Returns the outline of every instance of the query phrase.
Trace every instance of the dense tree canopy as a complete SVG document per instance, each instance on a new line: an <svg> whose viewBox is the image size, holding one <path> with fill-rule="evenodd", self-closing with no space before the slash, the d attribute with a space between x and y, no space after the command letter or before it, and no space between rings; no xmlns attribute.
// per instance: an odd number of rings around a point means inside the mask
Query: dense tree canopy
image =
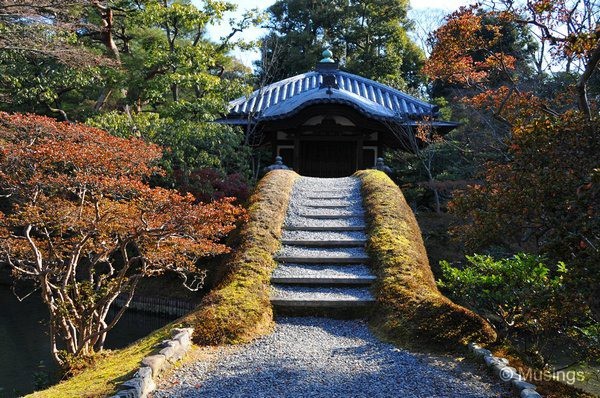
<svg viewBox="0 0 600 398"><path fill-rule="evenodd" d="M249 71L227 53L240 42L235 37L258 17L250 12L232 26L231 34L218 43L206 38L206 26L221 19L224 12L233 8L231 4L218 1L206 1L199 8L187 0L167 1L95 0L46 0L17 2L0 1L0 110L44 114L64 120L86 121L121 137L138 136L170 149L165 152L163 165L170 171L182 170L186 173L197 167L211 167L227 174L240 172L248 176L248 150L243 148L244 135L236 130L211 123L226 107L227 101L245 91ZM170 185L174 179L169 173L161 182Z"/></svg>
<svg viewBox="0 0 600 398"><path fill-rule="evenodd" d="M463 104L491 115L508 128L509 135L504 138L507 149L503 156L488 163L483 175L484 183L472 186L454 204L455 208L472 222L457 230L471 249L480 249L496 244L514 250L518 248L542 252L576 266L569 276L569 282L577 286L572 293L585 299L598 318L600 311L597 298L600 283L597 265L600 257L600 227L598 223L598 170L600 166L598 140L600 129L598 114L598 99L588 95L590 84L597 75L600 58L600 33L596 27L600 9L589 2L549 1L528 1L523 8L516 8L512 2L503 2L496 11L477 7L463 8L449 16L445 24L434 33L435 46L425 69L431 78L470 89L469 95L459 98ZM538 76L538 85L532 85L518 68L514 52L506 52L498 44L502 39L502 30L488 24L490 20L502 21L502 25L517 24L529 30L539 41L538 49L544 53L533 59L531 65ZM562 89L556 91L556 81L561 81ZM547 59L536 64L535 59ZM484 35L485 30L493 34Z"/></svg>
<svg viewBox="0 0 600 398"><path fill-rule="evenodd" d="M234 228L237 220L244 214L243 209L231 204L231 199L196 205L193 195L181 196L177 191L150 187L145 181L160 170L154 164L161 156L160 148L137 139L125 139L112 136L103 131L80 124L59 123L47 117L0 114L0 259L9 263L16 278L30 281L39 290L50 314L50 335L53 353L57 361L64 365L70 356L85 356L102 349L106 335L121 317L133 295L140 279L170 271L179 274L191 289L200 287L204 276L197 263L200 258L225 252L229 249L219 241ZM112 320L107 319L109 309L121 293L127 298L126 304Z"/></svg>
<svg viewBox="0 0 600 398"><path fill-rule="evenodd" d="M407 15L408 2L404 0L379 0L357 1L338 0L327 2L322 1L280 0L269 8L270 19L267 25L271 32L264 38L263 59L267 59L276 66L267 78L276 80L312 70L325 47L330 47L344 69L400 88L408 86L415 87L420 84L419 71L423 61L423 52L406 36L410 25Z"/></svg>
<svg viewBox="0 0 600 398"><path fill-rule="evenodd" d="M0 30L4 33L0 42L4 50L0 65L3 78L1 88L4 109L44 112L50 110L63 112L63 116L81 120L93 112L104 108L186 112L198 118L223 106L223 97L237 94L242 87L232 79L222 79L226 71L240 70L232 58L226 55L231 46L230 42L214 43L205 38L206 25L222 17L223 12L233 7L225 2L207 2L202 10L187 1L102 1L88 0L70 1L48 0L44 2L23 2L17 7L11 2L1 2ZM236 77L234 72L229 78Z"/></svg>

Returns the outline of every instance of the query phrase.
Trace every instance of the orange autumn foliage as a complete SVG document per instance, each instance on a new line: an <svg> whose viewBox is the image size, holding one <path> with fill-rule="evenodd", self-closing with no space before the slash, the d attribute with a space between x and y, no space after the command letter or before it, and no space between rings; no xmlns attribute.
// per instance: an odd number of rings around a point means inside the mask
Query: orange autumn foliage
<svg viewBox="0 0 600 398"><path fill-rule="evenodd" d="M496 114L497 117L514 126L514 125L527 122L543 115L542 109L544 109L545 104L543 100L529 92L520 92L503 85L497 88L488 89L470 97L463 98L463 102L476 108L486 110Z"/></svg>
<svg viewBox="0 0 600 398"><path fill-rule="evenodd" d="M515 69L515 58L511 55L490 50L501 40L500 26L485 24L482 17L476 14L477 6L461 7L461 8L446 18L446 23L435 32L433 38L434 42L443 45L435 45L431 54L424 68L424 72L431 78L444 80L449 83L468 85L477 85L485 83L492 73L496 71L506 72Z"/></svg>
<svg viewBox="0 0 600 398"><path fill-rule="evenodd" d="M50 118L28 115L0 113L0 233L3 239L0 245L0 256L11 265L15 278L31 281L41 291L42 297L50 312L50 333L54 358L64 365L68 356L85 356L102 349L106 335L122 315L125 306L110 323L105 317L118 295L123 295L130 302L140 278L164 273L168 270L180 274L190 287L197 287L204 275L196 263L203 257L224 253L230 249L220 242L244 215L244 210L227 199L207 204L196 204L193 195L182 196L174 190L152 187L146 182L150 176L161 171L154 164L163 155L160 147L135 139L117 138L101 130L80 124L60 123ZM64 347L67 353L59 352L59 347Z"/></svg>
<svg viewBox="0 0 600 398"><path fill-rule="evenodd" d="M458 100L484 114L493 116L507 132L500 140L505 146L502 156L486 164L482 177L483 184L470 187L454 199L450 206L469 223L454 229L469 250L481 250L496 246L510 252L525 250L544 254L555 260L566 261L572 270L567 276L571 302L584 302L580 314L590 309L600 320L600 273L598 269L600 249L600 226L598 215L599 172L600 168L598 141L600 125L598 117L598 96L591 93L600 63L600 30L597 25L598 9L596 1L590 3L565 0L531 0L519 3L501 0L490 10L481 5L463 8L447 17L446 24L434 33L432 41L435 47L425 69L430 78L449 84L463 94ZM517 27L536 43L537 50L529 53L530 57L520 57L517 69L509 57L511 37L507 35L507 45L494 47L501 39L501 31L484 24L485 20ZM507 54L496 54L505 49Z"/></svg>

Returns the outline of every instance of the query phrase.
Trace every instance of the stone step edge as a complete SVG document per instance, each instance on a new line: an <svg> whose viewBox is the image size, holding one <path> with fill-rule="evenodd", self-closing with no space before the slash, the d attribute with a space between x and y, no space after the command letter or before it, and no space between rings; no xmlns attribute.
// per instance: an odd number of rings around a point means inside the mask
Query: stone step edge
<svg viewBox="0 0 600 398"><path fill-rule="evenodd" d="M311 231L330 232L334 232L363 231L367 228L362 223L361 225L347 226L313 226L291 225L284 225L283 228L284 230L295 231Z"/></svg>
<svg viewBox="0 0 600 398"><path fill-rule="evenodd" d="M340 195L342 193L355 193L359 191L358 187L342 187L338 189L325 189L305 188L301 188L297 190L298 193L303 194L312 194L325 193L336 194Z"/></svg>
<svg viewBox="0 0 600 398"><path fill-rule="evenodd" d="M372 306L376 301L374 298L364 299L304 299L284 298L272 297L271 300L272 305L290 307L329 307L334 308L353 307Z"/></svg>
<svg viewBox="0 0 600 398"><path fill-rule="evenodd" d="M338 256L318 257L285 256L275 256L274 259L279 262L290 263L305 264L309 263L314 264L363 264L369 260L369 256L352 256L342 257Z"/></svg>
<svg viewBox="0 0 600 398"><path fill-rule="evenodd" d="M281 245L302 246L332 247L362 246L366 245L367 239L350 239L328 240L319 240L297 239L281 239Z"/></svg>
<svg viewBox="0 0 600 398"><path fill-rule="evenodd" d="M370 276L348 277L343 276L335 277L324 277L314 276L310 277L302 276L271 276L271 283L282 284L320 285L370 285L376 280L376 276Z"/></svg>
<svg viewBox="0 0 600 398"><path fill-rule="evenodd" d="M298 213L297 216L302 217L316 219L338 219L353 218L357 218L364 217L364 212L359 212L361 213L338 214L318 214L302 213Z"/></svg>
<svg viewBox="0 0 600 398"><path fill-rule="evenodd" d="M312 200L341 200L348 199L348 196L306 196L305 199Z"/></svg>
<svg viewBox="0 0 600 398"><path fill-rule="evenodd" d="M310 204L304 203L299 206L306 207L317 209L342 209L360 205L357 203L352 203L341 205L318 204L317 204Z"/></svg>

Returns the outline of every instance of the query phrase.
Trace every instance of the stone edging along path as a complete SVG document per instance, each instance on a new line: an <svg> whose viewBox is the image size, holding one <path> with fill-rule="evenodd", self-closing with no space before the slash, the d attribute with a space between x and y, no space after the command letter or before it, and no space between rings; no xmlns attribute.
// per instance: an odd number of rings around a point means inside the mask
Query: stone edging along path
<svg viewBox="0 0 600 398"><path fill-rule="evenodd" d="M543 397L536 391L536 386L525 381L524 377L518 373L514 367L510 367L507 359L499 357L495 357L489 350L483 348L475 343L470 343L468 346L469 350L477 357L482 358L486 365L489 367L493 374L500 378L504 382L508 384L515 389L520 398L539 398Z"/></svg>
<svg viewBox="0 0 600 398"><path fill-rule="evenodd" d="M132 378L122 383L117 393L110 398L144 398L151 392L156 389L155 379L163 372L185 356L192 346L192 340L193 328L176 328L171 331L172 338L164 341L159 345L160 349L157 354L149 355L142 359L140 367Z"/></svg>

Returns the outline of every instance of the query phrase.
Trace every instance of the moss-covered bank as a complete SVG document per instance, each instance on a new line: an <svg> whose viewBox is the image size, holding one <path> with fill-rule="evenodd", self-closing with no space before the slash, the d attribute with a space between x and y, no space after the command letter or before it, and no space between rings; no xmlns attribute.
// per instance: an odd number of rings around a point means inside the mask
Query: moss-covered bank
<svg viewBox="0 0 600 398"><path fill-rule="evenodd" d="M239 232L239 245L227 263L227 274L221 284L205 297L198 310L184 317L184 321L195 329L195 342L199 344L217 344L246 342L271 329L273 322L273 315L270 300L270 276L276 265L273 256L280 246L281 229L284 221L293 185L298 175L292 171L274 170L262 178L250 200L249 209L249 220Z"/></svg>
<svg viewBox="0 0 600 398"><path fill-rule="evenodd" d="M387 338L405 345L433 344L444 347L451 347L471 341L489 342L496 339L495 332L485 320L469 310L454 303L440 293L437 287L430 267L418 224L401 191L395 183L382 172L374 170L358 171L355 175L362 180L362 192L367 221L368 249L373 269L378 278L374 288L377 304L372 317L372 325Z"/></svg>

